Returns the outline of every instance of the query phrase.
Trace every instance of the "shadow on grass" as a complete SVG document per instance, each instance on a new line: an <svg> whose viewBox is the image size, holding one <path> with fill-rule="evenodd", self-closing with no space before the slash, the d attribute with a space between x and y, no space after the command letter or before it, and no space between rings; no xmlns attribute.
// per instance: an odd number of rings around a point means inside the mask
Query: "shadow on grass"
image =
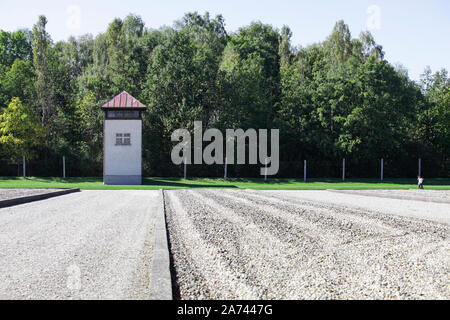
<svg viewBox="0 0 450 320"><path fill-rule="evenodd" d="M102 183L103 181L104 180L100 177L71 177L67 178L57 177L26 177L26 178L14 176L3 176L1 177L0 178L1 180L14 181L28 181L48 183L54 182L55 183Z"/></svg>
<svg viewBox="0 0 450 320"><path fill-rule="evenodd" d="M347 178L344 183L341 178L311 178L304 182L303 179L288 179L290 178L282 179L270 178L265 183L264 179L252 178L247 179L243 178L232 178L231 181L238 183L238 182L245 183L272 184L311 184L315 183L338 184L343 184L341 183L350 184L360 184L367 183L380 185L387 184L413 185L417 184L417 179L413 178L389 178L382 180L374 178ZM426 185L445 186L450 185L450 178L429 178L424 181Z"/></svg>
<svg viewBox="0 0 450 320"><path fill-rule="evenodd" d="M418 183L416 178L385 178L382 183L379 179L359 178L345 179L345 183L368 183L381 185L386 184L414 185ZM428 185L441 186L445 186L450 185L450 178L429 178L424 180L425 184ZM317 182L329 182L326 180L331 180L330 183L337 183L341 182L341 179L317 179Z"/></svg>
<svg viewBox="0 0 450 320"><path fill-rule="evenodd" d="M344 183L341 178L311 178L304 182L303 179L287 178L270 178L266 181L262 178L229 178L226 180L222 178L191 178L187 180L180 178L158 178L143 178L143 185L158 185L200 187L206 187L210 186L221 187L238 187L232 184L248 184L274 185L297 184L312 184L316 183L337 184L367 183L380 185L387 184L397 184L412 185L417 184L417 179L413 178L388 178L381 181L379 179L371 178L352 178L346 179ZM425 180L426 185L434 185L438 186L443 185L450 185L450 178L430 178Z"/></svg>

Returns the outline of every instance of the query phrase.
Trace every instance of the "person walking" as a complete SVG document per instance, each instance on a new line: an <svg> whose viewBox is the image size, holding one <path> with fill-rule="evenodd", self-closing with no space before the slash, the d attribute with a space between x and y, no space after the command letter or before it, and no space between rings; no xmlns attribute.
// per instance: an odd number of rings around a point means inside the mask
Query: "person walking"
<svg viewBox="0 0 450 320"><path fill-rule="evenodd" d="M423 189L423 183L424 179L420 176L418 176L418 189Z"/></svg>

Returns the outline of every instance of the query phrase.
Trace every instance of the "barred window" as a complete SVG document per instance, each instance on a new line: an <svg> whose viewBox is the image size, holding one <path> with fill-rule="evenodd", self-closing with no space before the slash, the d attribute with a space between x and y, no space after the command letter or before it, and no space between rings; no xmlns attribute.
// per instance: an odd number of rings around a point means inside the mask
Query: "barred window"
<svg viewBox="0 0 450 320"><path fill-rule="evenodd" d="M139 119L139 111L108 111L107 114L107 118L110 119Z"/></svg>
<svg viewBox="0 0 450 320"><path fill-rule="evenodd" d="M126 145L131 145L131 137L130 133L125 133L124 135L123 144Z"/></svg>
<svg viewBox="0 0 450 320"><path fill-rule="evenodd" d="M123 139L122 137L124 136L120 133L117 133L116 136L116 145L122 145Z"/></svg>
<svg viewBox="0 0 450 320"><path fill-rule="evenodd" d="M116 145L131 145L131 134L129 133L116 133Z"/></svg>

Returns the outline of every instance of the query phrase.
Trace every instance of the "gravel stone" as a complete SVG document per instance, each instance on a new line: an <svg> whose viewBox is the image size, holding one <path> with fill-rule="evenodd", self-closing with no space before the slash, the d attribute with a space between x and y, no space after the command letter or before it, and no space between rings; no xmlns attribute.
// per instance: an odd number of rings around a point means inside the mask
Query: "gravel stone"
<svg viewBox="0 0 450 320"><path fill-rule="evenodd" d="M430 201L425 202L408 199L401 200L399 199L383 198L372 196L360 195L361 192L367 192L367 190L352 190L345 193L335 191L286 190L281 192L265 190L259 192L260 194L271 195L277 198L284 198L293 201L309 201L313 203L324 203L349 208L358 208L369 213L380 213L404 216L428 220L443 223L450 225L449 203L437 203ZM430 200L450 194L450 190L404 190L413 194L417 194L418 197L422 197L427 193ZM403 190L378 190L372 192L378 195L389 194L399 194Z"/></svg>
<svg viewBox="0 0 450 320"><path fill-rule="evenodd" d="M446 203L450 204L450 190L434 190L412 189L408 189L406 190L333 190L333 192L337 192L341 193L357 195L365 195L375 197L410 200L417 201L423 201L441 203Z"/></svg>
<svg viewBox="0 0 450 320"><path fill-rule="evenodd" d="M180 299L450 299L450 293L450 252L449 225L440 221L441 212L435 212L426 220L409 214L410 208L405 200L386 199L397 204L386 213L383 205L367 205L368 196L357 196L321 191L309 191L305 197L302 192L233 190L171 190L166 192L165 202L170 242ZM428 212L426 208L434 203L414 201L417 208ZM450 204L436 204L438 209L450 213ZM351 197L351 201L335 201L343 197ZM378 204L385 202L377 198Z"/></svg>
<svg viewBox="0 0 450 320"><path fill-rule="evenodd" d="M152 252L154 217L158 204L162 201L158 191L113 190L103 191L91 190L7 208L0 209L0 299L148 299L150 274Z"/></svg>

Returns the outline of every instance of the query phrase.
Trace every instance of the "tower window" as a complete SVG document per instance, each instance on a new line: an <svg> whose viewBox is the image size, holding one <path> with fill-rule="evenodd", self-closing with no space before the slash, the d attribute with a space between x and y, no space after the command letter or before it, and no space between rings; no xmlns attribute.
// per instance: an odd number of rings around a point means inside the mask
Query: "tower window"
<svg viewBox="0 0 450 320"><path fill-rule="evenodd" d="M130 133L125 133L124 135L123 144L126 145L131 145L131 137Z"/></svg>
<svg viewBox="0 0 450 320"><path fill-rule="evenodd" d="M116 145L131 145L131 134L129 133L116 133Z"/></svg>
<svg viewBox="0 0 450 320"><path fill-rule="evenodd" d="M107 119L139 119L140 117L140 112L138 111L108 111L106 115Z"/></svg>
<svg viewBox="0 0 450 320"><path fill-rule="evenodd" d="M123 135L121 133L117 133L116 136L116 145L122 145L123 139Z"/></svg>

